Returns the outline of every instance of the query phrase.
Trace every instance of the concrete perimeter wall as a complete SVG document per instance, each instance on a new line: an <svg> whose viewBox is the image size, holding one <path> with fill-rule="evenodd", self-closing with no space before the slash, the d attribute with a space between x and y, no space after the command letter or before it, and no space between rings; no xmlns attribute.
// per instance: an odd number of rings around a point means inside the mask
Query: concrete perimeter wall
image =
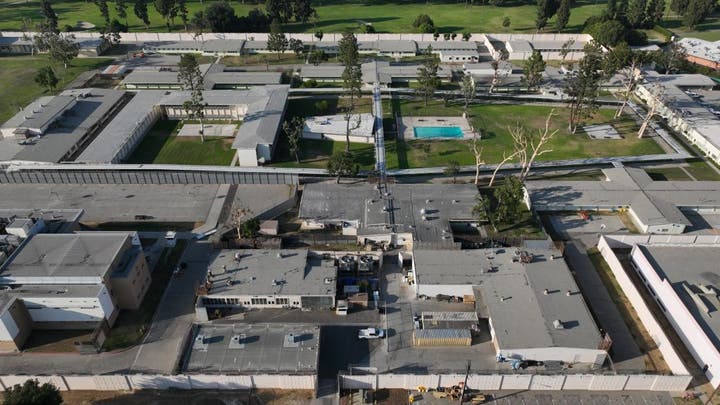
<svg viewBox="0 0 720 405"><path fill-rule="evenodd" d="M692 377L688 375L598 375L585 374L569 375L547 375L517 374L515 375L469 375L468 380L468 388L480 390L584 390L627 391L638 390L675 392L684 391L691 382ZM449 375L437 374L425 375L403 374L381 374L377 375L341 375L340 380L341 389L380 389L384 388L415 389L420 385L431 388L455 385L464 380L464 375L459 374Z"/></svg>
<svg viewBox="0 0 720 405"><path fill-rule="evenodd" d="M598 249L609 266L615 278L635 310L650 335L663 355L665 361L673 373L677 375L688 375L689 373L682 360L675 350L666 334L645 302L641 295L612 250L606 239L603 236L598 243Z"/></svg>
<svg viewBox="0 0 720 405"><path fill-rule="evenodd" d="M0 376L0 390L4 391L16 384L21 384L30 379L36 379L41 383L53 383L60 391L81 390L117 391L144 389L259 389L263 388L284 389L301 389L316 390L317 379L316 375L156 375L137 374L133 375L68 376L29 376L25 375L15 376Z"/></svg>

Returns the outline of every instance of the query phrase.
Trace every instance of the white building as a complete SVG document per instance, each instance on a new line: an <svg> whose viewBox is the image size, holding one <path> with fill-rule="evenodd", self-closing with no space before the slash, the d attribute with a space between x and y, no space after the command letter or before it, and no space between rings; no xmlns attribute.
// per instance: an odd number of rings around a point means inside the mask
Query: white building
<svg viewBox="0 0 720 405"><path fill-rule="evenodd" d="M457 250L435 250L415 249L413 254L411 278L417 295L433 298L439 294L451 296L473 296L479 308L486 308L486 313L481 313L481 318L486 318L497 355L507 358L589 364L593 367L601 367L607 356L606 348L601 348L605 343L560 252L554 249L505 248L501 249Z"/></svg>
<svg viewBox="0 0 720 405"><path fill-rule="evenodd" d="M348 125L348 121L344 115L320 116L308 117L305 121L303 129L302 137L309 139L340 141L346 141L346 133L348 128L350 128L350 134L349 138L350 142L363 143L374 143L373 129L375 120L371 113L362 113L351 116Z"/></svg>
<svg viewBox="0 0 720 405"><path fill-rule="evenodd" d="M720 261L720 247L716 244L711 245L695 244L634 244L630 255L632 266L659 307L714 388L720 386L720 319L717 315L720 308L720 272L718 265Z"/></svg>

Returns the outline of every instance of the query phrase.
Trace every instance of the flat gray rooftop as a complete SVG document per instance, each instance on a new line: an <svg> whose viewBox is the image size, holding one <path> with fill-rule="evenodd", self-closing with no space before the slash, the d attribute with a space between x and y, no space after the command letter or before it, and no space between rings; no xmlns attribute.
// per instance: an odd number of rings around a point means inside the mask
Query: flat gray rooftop
<svg viewBox="0 0 720 405"><path fill-rule="evenodd" d="M22 285L7 292L14 294L19 298L92 298L96 297L100 294L100 290L104 288L104 284L69 284L57 285L49 284L45 285L42 284L38 285Z"/></svg>
<svg viewBox="0 0 720 405"><path fill-rule="evenodd" d="M683 301L685 305L713 343L720 351L720 317L716 316L720 310L720 302L717 297L720 287L720 249L716 246L645 245L638 245L638 248L651 264L660 277L669 280L676 293ZM700 301L705 308L701 308L696 300Z"/></svg>
<svg viewBox="0 0 720 405"><path fill-rule="evenodd" d="M97 129L97 126L101 121L121 100L125 93L125 91L101 89L78 89L65 91L60 95L68 97L77 97L77 102L73 107L66 110L63 118L54 125L32 144L19 146L16 139L5 139L0 141L0 150L7 148L15 152L12 156L8 156L4 153L0 153L0 158L7 160L15 160L53 162L58 162L62 159L91 132ZM87 96L78 97L81 93Z"/></svg>
<svg viewBox="0 0 720 405"><path fill-rule="evenodd" d="M310 254L307 249L287 250L261 249L254 250L221 250L209 265L209 273L213 275L212 284L207 296L262 295L275 295L279 294L294 295L335 295L335 285L336 269L333 261L323 260ZM330 283L325 283L326 278L332 279ZM227 285L227 280L232 281L232 285Z"/></svg>
<svg viewBox="0 0 720 405"><path fill-rule="evenodd" d="M359 221L360 233L368 235L373 234L387 233L386 225L391 223L391 213L399 231L410 232L417 241L437 242L448 241L452 243L450 221L475 221L471 211L476 202L477 188L473 185L447 184L388 184L388 197L392 199L392 211L388 210L388 202L383 200L378 190L370 185L357 185L322 183L305 185L299 211L299 218L323 221Z"/></svg>
<svg viewBox="0 0 720 405"><path fill-rule="evenodd" d="M311 325L275 324L236 324L225 325L201 325L188 344L187 350L189 355L183 371L190 373L247 374L278 374L282 373L305 374L315 374L317 370L320 339L320 327ZM296 337L294 342L288 342L287 337L290 333Z"/></svg>
<svg viewBox="0 0 720 405"><path fill-rule="evenodd" d="M533 206L540 210L563 210L563 207L582 206L610 209L629 205L642 222L649 225L675 223L691 225L690 221L681 213L680 208L713 208L720 207L720 189L717 182L703 181L653 181L644 170L635 168L602 169L608 180L602 181L530 181L526 184Z"/></svg>
<svg viewBox="0 0 720 405"><path fill-rule="evenodd" d="M103 277L109 270L125 245L131 237L132 232L93 232L91 233L65 234L37 234L27 241L18 253L1 267L0 274L0 282L7 284L18 283L46 284L71 283L73 278L94 278Z"/></svg>
<svg viewBox="0 0 720 405"><path fill-rule="evenodd" d="M552 260L551 255L561 256L558 250L542 249L520 249L534 255L534 261L524 264L516 259L519 252L514 248L500 249L462 250L457 251L415 249L414 254L417 284L468 285L477 286L490 317L501 349L512 349L546 347L567 347L597 349L600 338L600 334L586 306L583 298L563 258ZM560 320L565 328L559 329L554 327L554 320ZM548 294L543 293L547 288Z"/></svg>
<svg viewBox="0 0 720 405"><path fill-rule="evenodd" d="M0 208L14 209L18 207L25 207L36 209L56 209L73 208L85 210L80 222L87 223L118 222L135 222L135 215L150 215L153 221L166 222L205 222L219 186L215 185L125 185L121 184L109 185L37 184L0 184ZM265 206L261 201L253 200L256 204L249 208L255 212L261 212ZM254 185L243 185L244 190L250 193Z"/></svg>

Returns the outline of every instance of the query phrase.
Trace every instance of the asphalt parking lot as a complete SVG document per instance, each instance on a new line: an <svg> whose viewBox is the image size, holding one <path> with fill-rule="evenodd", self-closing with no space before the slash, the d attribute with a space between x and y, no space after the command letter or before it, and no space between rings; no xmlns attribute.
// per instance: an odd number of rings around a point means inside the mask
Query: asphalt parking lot
<svg viewBox="0 0 720 405"><path fill-rule="evenodd" d="M358 339L357 334L359 329L367 326L332 325L323 327L322 332L322 339L319 360L319 369L318 373L320 379L335 379L338 371L348 371L349 366L360 367L370 367L369 356L370 352L379 349L384 343L384 339L370 340L364 340Z"/></svg>

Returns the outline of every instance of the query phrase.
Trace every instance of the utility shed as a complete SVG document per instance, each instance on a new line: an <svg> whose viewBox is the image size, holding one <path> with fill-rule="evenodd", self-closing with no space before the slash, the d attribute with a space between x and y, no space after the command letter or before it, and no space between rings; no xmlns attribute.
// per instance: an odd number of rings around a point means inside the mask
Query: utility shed
<svg viewBox="0 0 720 405"><path fill-rule="evenodd" d="M478 324L478 315L474 312L421 312L422 325L424 329L469 329Z"/></svg>

